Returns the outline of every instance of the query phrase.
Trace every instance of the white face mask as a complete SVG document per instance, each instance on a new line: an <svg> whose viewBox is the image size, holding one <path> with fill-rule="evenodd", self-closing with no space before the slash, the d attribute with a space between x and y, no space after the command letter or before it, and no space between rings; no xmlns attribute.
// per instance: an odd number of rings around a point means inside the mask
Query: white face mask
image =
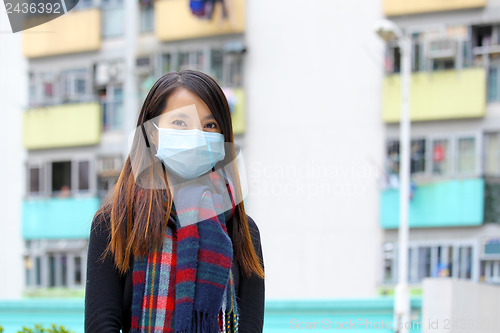
<svg viewBox="0 0 500 333"><path fill-rule="evenodd" d="M211 170L217 162L224 159L225 155L224 144L224 135L219 133L201 131L197 129L187 130L183 130L168 128L158 128L155 123L159 133L158 144L158 150L156 156L164 163L167 168L181 178L188 180L196 178Z"/></svg>

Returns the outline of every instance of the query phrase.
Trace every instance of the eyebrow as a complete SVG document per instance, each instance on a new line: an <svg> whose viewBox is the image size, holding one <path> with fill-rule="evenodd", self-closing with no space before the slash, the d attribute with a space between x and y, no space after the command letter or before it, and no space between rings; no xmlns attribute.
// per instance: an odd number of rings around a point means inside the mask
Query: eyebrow
<svg viewBox="0 0 500 333"><path fill-rule="evenodd" d="M179 113L175 113L170 115L170 117L178 117L186 119L190 118L187 114L180 112ZM168 113L167 114L168 116Z"/></svg>
<svg viewBox="0 0 500 333"><path fill-rule="evenodd" d="M180 112L178 113L173 114L169 117L178 117L186 119L188 119L191 117L186 114L182 112ZM211 114L210 114L206 116L205 116L203 120L214 119L216 118Z"/></svg>

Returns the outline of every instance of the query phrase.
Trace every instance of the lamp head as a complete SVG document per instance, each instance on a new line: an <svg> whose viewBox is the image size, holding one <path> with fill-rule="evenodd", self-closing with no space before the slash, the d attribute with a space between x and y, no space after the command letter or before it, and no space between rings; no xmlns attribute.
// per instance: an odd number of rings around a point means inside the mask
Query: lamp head
<svg viewBox="0 0 500 333"><path fill-rule="evenodd" d="M376 22L375 27L375 31L380 38L387 42L392 41L398 40L402 39L403 35L399 27L393 22L389 20L385 19L381 19Z"/></svg>

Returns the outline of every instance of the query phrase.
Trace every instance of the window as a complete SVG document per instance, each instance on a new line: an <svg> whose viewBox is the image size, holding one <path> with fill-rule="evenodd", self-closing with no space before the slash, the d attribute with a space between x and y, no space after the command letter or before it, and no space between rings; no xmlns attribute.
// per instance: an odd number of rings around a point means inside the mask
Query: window
<svg viewBox="0 0 500 333"><path fill-rule="evenodd" d="M223 78L224 68L224 63L223 59L224 57L223 50L219 48L214 48L216 49L211 49L211 62L210 66L211 74L218 82L222 82Z"/></svg>
<svg viewBox="0 0 500 333"><path fill-rule="evenodd" d="M426 171L426 139L412 139L410 145L410 170L411 174L422 173ZM389 174L398 174L400 165L400 147L399 140L389 140L387 144L387 170Z"/></svg>
<svg viewBox="0 0 500 333"><path fill-rule="evenodd" d="M393 248L393 244L388 242L389 243L384 243L383 247L383 251L384 271L383 281L387 282L391 282L395 281L394 261L394 257L395 253Z"/></svg>
<svg viewBox="0 0 500 333"><path fill-rule="evenodd" d="M88 241L84 239L68 240L52 240L42 239L38 240L25 241L25 253L24 257L26 281L26 286L30 289L47 288L51 287L60 288L84 288L86 265L86 257Z"/></svg>
<svg viewBox="0 0 500 333"><path fill-rule="evenodd" d="M42 183L43 183L42 169L41 166L28 166L28 193L31 195L36 195L42 193L43 191Z"/></svg>
<svg viewBox="0 0 500 333"><path fill-rule="evenodd" d="M418 263L416 276L416 280L419 281L426 277L430 277L431 275L431 248L422 246L423 247L416 247Z"/></svg>
<svg viewBox="0 0 500 333"><path fill-rule="evenodd" d="M500 65L493 65L495 66L490 66L488 69L487 86L487 98L489 102L492 102L499 101L500 99L498 80L498 77L500 73L499 69Z"/></svg>
<svg viewBox="0 0 500 333"><path fill-rule="evenodd" d="M399 47L396 47L392 48L392 73L400 73L401 67L401 56L400 49Z"/></svg>
<svg viewBox="0 0 500 333"><path fill-rule="evenodd" d="M476 158L475 137L462 137L458 139L457 152L457 172L462 174L473 173L476 171Z"/></svg>
<svg viewBox="0 0 500 333"><path fill-rule="evenodd" d="M43 104L48 104L53 103L55 98L56 98L56 83L54 74L50 72L46 72L41 74L41 78L42 96L41 96Z"/></svg>
<svg viewBox="0 0 500 333"><path fill-rule="evenodd" d="M102 122L104 131L115 130L120 129L123 123L123 89L121 85L113 86L111 85L98 91L99 98L102 108L102 114L103 118Z"/></svg>
<svg viewBox="0 0 500 333"><path fill-rule="evenodd" d="M454 69L455 67L455 60L453 59L440 59L436 60L433 60L433 70L443 70Z"/></svg>
<svg viewBox="0 0 500 333"><path fill-rule="evenodd" d="M86 69L78 69L74 70L69 70L61 72L61 98L63 102L77 102L85 100L88 94L87 85L88 77L88 73Z"/></svg>
<svg viewBox="0 0 500 333"><path fill-rule="evenodd" d="M408 261L409 283L421 283L424 278L429 277L450 277L464 279L472 279L473 253L474 248L473 241L458 241L448 242L444 241L440 242L415 241L409 243L408 254ZM397 277L395 273L397 266L397 244L389 243L384 243L384 283L397 283Z"/></svg>
<svg viewBox="0 0 500 333"><path fill-rule="evenodd" d="M154 29L154 1L152 0L143 0L139 2L140 10L140 31L141 33L148 32L152 32Z"/></svg>
<svg viewBox="0 0 500 333"><path fill-rule="evenodd" d="M442 175L449 174L451 171L450 148L449 141L448 139L434 139L432 142L432 173L436 175Z"/></svg>
<svg viewBox="0 0 500 333"><path fill-rule="evenodd" d="M97 167L97 174L98 178L97 183L99 198L103 199L116 182L116 181L119 176L123 163L121 156L115 156L113 157L103 157L98 160Z"/></svg>
<svg viewBox="0 0 500 333"><path fill-rule="evenodd" d="M173 70L172 57L170 53L164 53L166 54L162 54L162 73L165 74L170 72Z"/></svg>
<svg viewBox="0 0 500 333"><path fill-rule="evenodd" d="M397 140L390 140L387 144L387 170L389 174L399 174L399 167L400 163L399 158L399 141Z"/></svg>
<svg viewBox="0 0 500 333"><path fill-rule="evenodd" d="M52 162L52 191L53 195L64 197L71 195L71 161L64 161L62 162Z"/></svg>
<svg viewBox="0 0 500 333"><path fill-rule="evenodd" d="M479 47L489 45L491 44L492 40L493 29L491 25L485 25L481 26L473 26L472 28L473 40L473 46L475 47Z"/></svg>
<svg viewBox="0 0 500 333"><path fill-rule="evenodd" d="M30 99L29 104L32 106L47 105L54 104L57 100L57 83L55 74L52 72L39 72L41 73L29 72L29 97Z"/></svg>
<svg viewBox="0 0 500 333"><path fill-rule="evenodd" d="M243 84L243 54L241 52L229 52L221 48L212 48L210 51L210 67L209 72L222 86L231 87L241 87ZM243 48L243 46L238 43L233 43L238 47Z"/></svg>
<svg viewBox="0 0 500 333"><path fill-rule="evenodd" d="M498 175L500 172L500 132L494 132L490 133L484 133L484 173L488 175Z"/></svg>
<svg viewBox="0 0 500 333"><path fill-rule="evenodd" d="M481 277L481 281L488 283L496 283L496 284L500 283L500 260L485 260L481 262L481 271L480 273Z"/></svg>
<svg viewBox="0 0 500 333"><path fill-rule="evenodd" d="M82 257L80 256L74 256L74 276L73 276L75 284L79 285L83 284L83 282L82 275L83 277L82 270Z"/></svg>
<svg viewBox="0 0 500 333"><path fill-rule="evenodd" d="M178 61L178 69L181 70L186 69L190 69L204 71L205 62L204 51L190 51L188 52L180 52L178 56L179 60Z"/></svg>
<svg viewBox="0 0 500 333"><path fill-rule="evenodd" d="M410 158L411 160L410 165L411 173L421 173L425 172L425 166L426 156L425 151L426 153L425 146L426 142L425 139L415 139L411 141L411 153Z"/></svg>
<svg viewBox="0 0 500 333"><path fill-rule="evenodd" d="M162 53L161 60L161 67L162 73L167 73L174 70L191 69L203 71L214 77L221 86L227 88L243 87L244 61L245 46L241 40L235 39L229 41L214 43L211 42L204 45L199 45L195 48L191 48L181 49L180 51L172 50Z"/></svg>
<svg viewBox="0 0 500 333"><path fill-rule="evenodd" d="M124 13L123 0L101 0L102 9L101 7L102 19L102 38L108 38L119 37L123 35L124 29L124 21L125 17Z"/></svg>
<svg viewBox="0 0 500 333"><path fill-rule="evenodd" d="M36 105L39 101L38 93L37 80L36 74L30 70L29 75L29 102L31 106L32 106Z"/></svg>
<svg viewBox="0 0 500 333"><path fill-rule="evenodd" d="M424 48L420 38L421 33L413 33L412 36L412 59L411 57L412 63L412 71L416 72L419 71L423 70L424 65L423 61L425 58L423 52Z"/></svg>
<svg viewBox="0 0 500 333"><path fill-rule="evenodd" d="M91 175L92 173L90 160L81 160L69 161L54 161L37 164L31 164L27 166L27 195L39 195L44 194L61 197L68 197L74 194L84 193L93 190L95 186L92 181ZM47 179L44 179L45 170L49 171L46 175ZM47 185L44 186L45 181Z"/></svg>
<svg viewBox="0 0 500 333"><path fill-rule="evenodd" d="M89 161L79 161L78 164L78 176L79 174L78 180L79 186L78 184L78 189L81 191L88 191L90 188L90 183L89 185L90 179L89 180L90 174L89 165Z"/></svg>
<svg viewBox="0 0 500 333"><path fill-rule="evenodd" d="M243 85L243 80L242 76L243 70L243 57L239 54L232 54L227 56L227 60L228 64L227 66L228 76L224 84L233 87L239 87Z"/></svg>

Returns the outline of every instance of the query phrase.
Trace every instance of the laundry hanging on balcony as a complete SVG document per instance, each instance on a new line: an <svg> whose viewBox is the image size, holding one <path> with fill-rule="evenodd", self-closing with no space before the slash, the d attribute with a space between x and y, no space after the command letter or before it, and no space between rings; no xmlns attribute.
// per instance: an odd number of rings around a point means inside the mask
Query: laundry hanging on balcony
<svg viewBox="0 0 500 333"><path fill-rule="evenodd" d="M222 14L223 18L227 18L227 14L226 1L224 0L190 0L190 7L192 14L200 18L209 20L212 19L213 12L217 2L219 2L222 7Z"/></svg>

